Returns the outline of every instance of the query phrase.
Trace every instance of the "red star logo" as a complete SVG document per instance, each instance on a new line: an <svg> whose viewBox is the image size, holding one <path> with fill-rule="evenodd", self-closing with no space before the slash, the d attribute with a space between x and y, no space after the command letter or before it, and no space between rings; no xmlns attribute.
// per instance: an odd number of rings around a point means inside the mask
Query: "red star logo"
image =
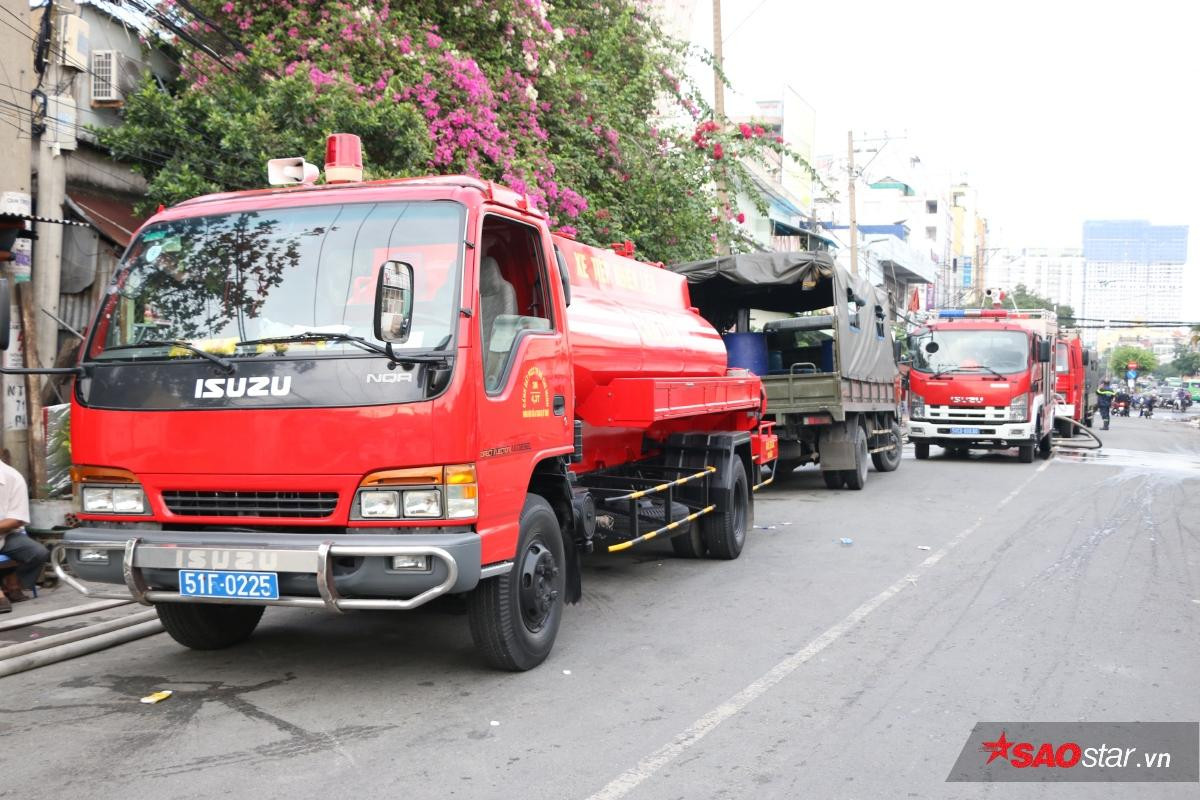
<svg viewBox="0 0 1200 800"><path fill-rule="evenodd" d="M1003 730L999 739L991 742L983 742L981 746L991 752L986 764L989 764L998 758L1003 758L1008 759L1008 750L1013 744L1007 740Z"/></svg>

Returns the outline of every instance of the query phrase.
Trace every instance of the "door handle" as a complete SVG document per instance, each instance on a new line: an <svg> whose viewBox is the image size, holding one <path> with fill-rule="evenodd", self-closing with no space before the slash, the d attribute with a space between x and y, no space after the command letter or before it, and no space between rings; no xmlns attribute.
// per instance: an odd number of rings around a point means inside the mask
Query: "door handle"
<svg viewBox="0 0 1200 800"><path fill-rule="evenodd" d="M563 395L555 395L553 399L553 412L555 416L564 416L566 407L565 398Z"/></svg>

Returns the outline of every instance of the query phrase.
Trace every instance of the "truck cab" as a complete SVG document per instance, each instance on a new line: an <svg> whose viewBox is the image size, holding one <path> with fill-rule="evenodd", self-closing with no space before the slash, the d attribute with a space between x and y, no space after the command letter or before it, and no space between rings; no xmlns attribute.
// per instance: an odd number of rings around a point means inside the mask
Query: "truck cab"
<svg viewBox="0 0 1200 800"><path fill-rule="evenodd" d="M1041 310L1013 311L998 309L940 310L936 319L910 333L911 370L909 374L910 420L909 434L918 459L928 458L931 444L953 451L1017 448L1020 461L1031 462L1037 450L1044 456L1050 455L1055 412L1053 350L1056 323L1052 314Z"/></svg>

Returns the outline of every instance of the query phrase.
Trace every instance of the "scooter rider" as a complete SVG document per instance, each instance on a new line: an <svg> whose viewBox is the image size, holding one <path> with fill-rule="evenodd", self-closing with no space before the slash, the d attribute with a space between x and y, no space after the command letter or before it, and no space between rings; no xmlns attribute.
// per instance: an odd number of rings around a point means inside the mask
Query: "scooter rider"
<svg viewBox="0 0 1200 800"><path fill-rule="evenodd" d="M1110 426L1110 418L1112 402L1116 394L1112 388L1108 380L1104 380L1098 388L1097 393L1098 409L1103 421L1103 429L1108 430Z"/></svg>

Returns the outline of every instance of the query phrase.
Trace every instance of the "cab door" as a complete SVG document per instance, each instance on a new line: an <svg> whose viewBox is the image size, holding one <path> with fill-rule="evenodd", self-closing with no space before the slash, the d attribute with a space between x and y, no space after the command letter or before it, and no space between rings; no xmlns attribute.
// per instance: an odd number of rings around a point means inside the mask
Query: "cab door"
<svg viewBox="0 0 1200 800"><path fill-rule="evenodd" d="M477 243L475 338L480 356L473 368L481 370L478 438L479 530L483 539L483 564L513 557L519 532L517 526L534 466L544 459L573 451L573 382L568 350L563 292L550 240L543 228L502 212L488 212L482 216Z"/></svg>

